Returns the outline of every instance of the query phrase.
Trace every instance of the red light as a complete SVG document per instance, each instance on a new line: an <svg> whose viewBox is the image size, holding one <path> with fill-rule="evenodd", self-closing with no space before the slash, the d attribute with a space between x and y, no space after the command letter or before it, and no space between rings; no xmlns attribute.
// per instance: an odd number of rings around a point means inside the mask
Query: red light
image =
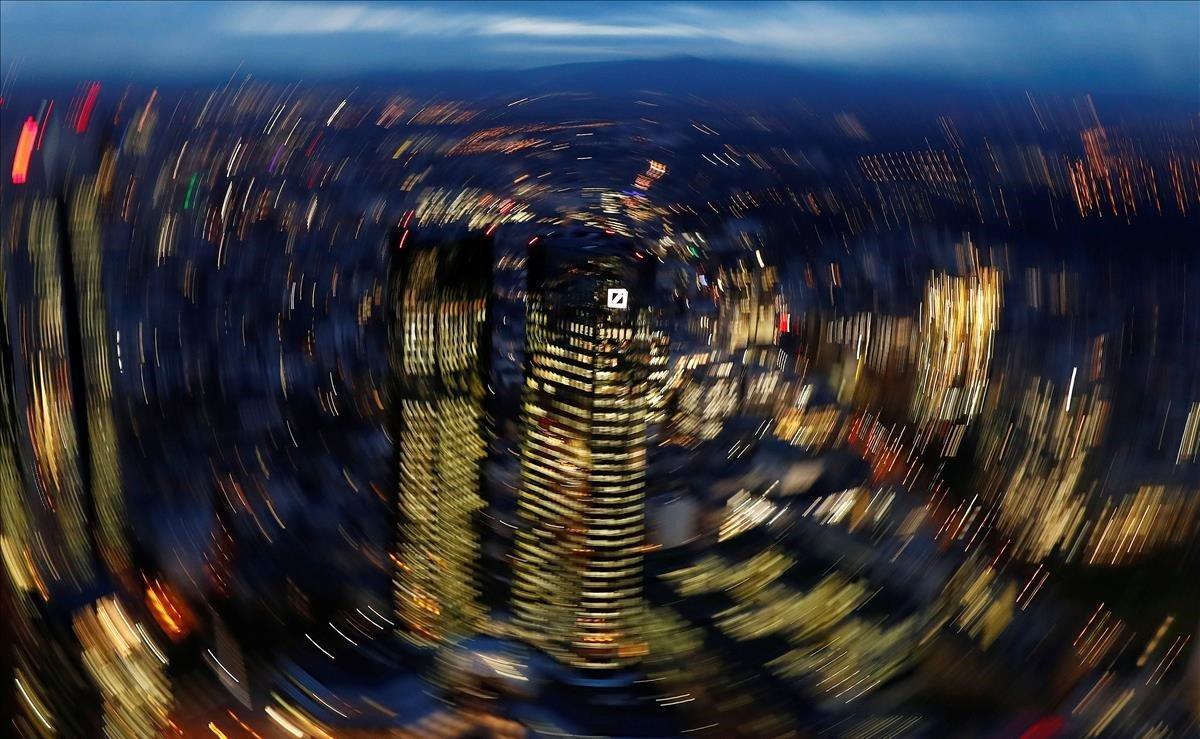
<svg viewBox="0 0 1200 739"><path fill-rule="evenodd" d="M311 158L313 155L317 146L321 140L323 135L323 131L320 131L314 138L311 142L309 146L306 151L306 156Z"/></svg>
<svg viewBox="0 0 1200 739"><path fill-rule="evenodd" d="M90 85L76 124L76 129L77 134L83 134L87 129L93 109L97 100L100 89L100 84L96 82Z"/></svg>
<svg viewBox="0 0 1200 739"><path fill-rule="evenodd" d="M1053 739L1061 734L1065 725L1065 721L1060 716L1050 716L1040 720L1031 726L1025 733L1021 735L1021 739Z"/></svg>
<svg viewBox="0 0 1200 739"><path fill-rule="evenodd" d="M33 117L28 117L22 128L13 162L12 175L12 184L24 184L27 179L28 167L37 135L38 127L37 123Z"/></svg>

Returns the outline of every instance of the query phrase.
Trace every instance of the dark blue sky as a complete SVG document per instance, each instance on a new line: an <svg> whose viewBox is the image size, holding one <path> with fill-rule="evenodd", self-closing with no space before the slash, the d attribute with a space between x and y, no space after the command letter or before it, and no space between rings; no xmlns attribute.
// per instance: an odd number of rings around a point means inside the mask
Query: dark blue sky
<svg viewBox="0 0 1200 739"><path fill-rule="evenodd" d="M1200 2L1136 3L911 3L595 3L157 2L22 2L0 0L0 60L7 75L14 68L19 77L119 74L174 75L227 74L243 63L248 71L301 76L352 74L356 72L440 68L522 68L568 62L686 55L947 76L997 83L1087 86L1108 89L1196 94L1200 63Z"/></svg>

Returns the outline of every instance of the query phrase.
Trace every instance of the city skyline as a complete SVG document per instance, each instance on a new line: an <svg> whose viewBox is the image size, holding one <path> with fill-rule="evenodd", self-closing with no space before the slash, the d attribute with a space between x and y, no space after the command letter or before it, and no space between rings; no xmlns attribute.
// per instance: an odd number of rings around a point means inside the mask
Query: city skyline
<svg viewBox="0 0 1200 739"><path fill-rule="evenodd" d="M39 739L609 737L614 739L827 737L1191 737L1200 730L1200 274L1200 156L1194 74L1200 5L1050 4L357 3L3 4L0 140L0 734Z"/></svg>

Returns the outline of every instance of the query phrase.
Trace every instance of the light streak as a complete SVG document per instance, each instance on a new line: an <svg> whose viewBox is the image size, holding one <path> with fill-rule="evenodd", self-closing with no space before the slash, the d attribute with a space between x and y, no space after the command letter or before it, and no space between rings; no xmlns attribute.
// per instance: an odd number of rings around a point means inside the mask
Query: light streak
<svg viewBox="0 0 1200 739"><path fill-rule="evenodd" d="M330 126L348 102L345 98L336 108L330 116L327 121L326 126Z"/></svg>
<svg viewBox="0 0 1200 739"><path fill-rule="evenodd" d="M187 189L183 206L185 210L191 209L198 179L198 173L194 173L191 178Z"/></svg>
<svg viewBox="0 0 1200 739"><path fill-rule="evenodd" d="M386 617L381 614L375 609L369 605L366 607L374 614L386 622L390 625L395 625L395 623Z"/></svg>
<svg viewBox="0 0 1200 739"><path fill-rule="evenodd" d="M300 739L304 736L304 732L281 715L279 712L268 706L265 709L266 714L278 725L290 734Z"/></svg>
<svg viewBox="0 0 1200 739"><path fill-rule="evenodd" d="M216 664L224 671L227 676L235 682L235 684L240 684L240 682L216 657L210 648L205 651L213 661Z"/></svg>
<svg viewBox="0 0 1200 739"><path fill-rule="evenodd" d="M146 645L160 662L165 665L169 662L157 647L145 631L142 625L140 623L136 625L136 629Z"/></svg>
<svg viewBox="0 0 1200 739"><path fill-rule="evenodd" d="M15 682L18 689L30 707L47 730L53 731L52 726L36 705L26 690L19 678L15 678Z"/></svg>
<svg viewBox="0 0 1200 739"><path fill-rule="evenodd" d="M42 147L42 143L46 132L54 106L54 101L50 100L48 105L44 113L40 118L39 123L39 129L35 144L35 150L40 151Z"/></svg>
<svg viewBox="0 0 1200 739"><path fill-rule="evenodd" d="M340 635L344 639L354 646L358 646L357 642L356 642L335 626L331 623L330 625L333 630Z"/></svg>
<svg viewBox="0 0 1200 739"><path fill-rule="evenodd" d="M305 634L306 639L307 639L319 650L331 659L336 659L333 654L326 650L313 639L309 634Z"/></svg>
<svg viewBox="0 0 1200 739"><path fill-rule="evenodd" d="M75 130L77 134L82 134L86 132L100 89L100 83L94 82L90 86L76 122Z"/></svg>
<svg viewBox="0 0 1200 739"><path fill-rule="evenodd" d="M22 127L14 157L11 176L13 184L23 184L27 181L28 167L37 136L38 126L33 117L28 117Z"/></svg>

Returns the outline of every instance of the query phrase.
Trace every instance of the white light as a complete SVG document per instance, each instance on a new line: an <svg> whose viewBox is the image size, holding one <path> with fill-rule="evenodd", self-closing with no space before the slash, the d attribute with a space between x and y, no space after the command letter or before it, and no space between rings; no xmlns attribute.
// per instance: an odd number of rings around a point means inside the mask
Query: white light
<svg viewBox="0 0 1200 739"><path fill-rule="evenodd" d="M337 116L348 102L344 99L336 108L327 120L326 126L330 126Z"/></svg>

